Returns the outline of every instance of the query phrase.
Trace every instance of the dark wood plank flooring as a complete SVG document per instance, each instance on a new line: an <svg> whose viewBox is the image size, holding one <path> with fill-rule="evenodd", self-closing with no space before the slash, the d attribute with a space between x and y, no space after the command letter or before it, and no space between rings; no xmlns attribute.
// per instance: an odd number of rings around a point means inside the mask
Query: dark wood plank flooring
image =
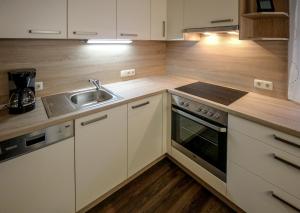
<svg viewBox="0 0 300 213"><path fill-rule="evenodd" d="M143 212L147 213L160 212L164 213L169 212L183 213L187 212L220 213L224 213L235 212L212 194L168 159L165 159L155 165L121 189L90 210L89 213L99 213L106 212L110 213L119 212L123 213Z"/></svg>

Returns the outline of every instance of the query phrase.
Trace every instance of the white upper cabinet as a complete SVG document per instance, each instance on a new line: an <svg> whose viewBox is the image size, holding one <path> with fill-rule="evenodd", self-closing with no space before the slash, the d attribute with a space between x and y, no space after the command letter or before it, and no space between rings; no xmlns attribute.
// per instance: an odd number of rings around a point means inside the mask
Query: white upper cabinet
<svg viewBox="0 0 300 213"><path fill-rule="evenodd" d="M150 0L117 0L117 39L143 40L150 40L150 5Z"/></svg>
<svg viewBox="0 0 300 213"><path fill-rule="evenodd" d="M167 32L167 39L170 40L178 40L183 39L183 0L167 0L167 21L168 25Z"/></svg>
<svg viewBox="0 0 300 213"><path fill-rule="evenodd" d="M106 39L116 39L116 0L68 0L68 37L70 38L87 39L91 38Z"/></svg>
<svg viewBox="0 0 300 213"><path fill-rule="evenodd" d="M203 28L207 27L226 26L238 25L238 20L239 0L184 0L184 29L193 28Z"/></svg>
<svg viewBox="0 0 300 213"><path fill-rule="evenodd" d="M55 39L62 38L66 38L67 24L67 0L0 0L0 38L51 38Z"/></svg>
<svg viewBox="0 0 300 213"><path fill-rule="evenodd" d="M166 38L167 22L167 0L151 0L151 40L165 40Z"/></svg>

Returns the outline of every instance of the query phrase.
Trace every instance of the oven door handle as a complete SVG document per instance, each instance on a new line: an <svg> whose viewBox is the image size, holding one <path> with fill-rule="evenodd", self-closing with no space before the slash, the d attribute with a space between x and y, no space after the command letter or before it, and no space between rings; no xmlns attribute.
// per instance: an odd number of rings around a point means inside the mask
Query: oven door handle
<svg viewBox="0 0 300 213"><path fill-rule="evenodd" d="M177 113L196 122L208 127L218 132L222 132L223 133L227 132L227 128L223 127L220 127L203 120L197 117L191 115L181 110L179 110L175 108L172 107L172 111Z"/></svg>

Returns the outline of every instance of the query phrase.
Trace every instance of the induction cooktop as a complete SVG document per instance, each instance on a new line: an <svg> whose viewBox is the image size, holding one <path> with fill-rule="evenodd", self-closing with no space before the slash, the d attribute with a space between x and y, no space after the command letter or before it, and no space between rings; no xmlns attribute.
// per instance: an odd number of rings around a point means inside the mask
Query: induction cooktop
<svg viewBox="0 0 300 213"><path fill-rule="evenodd" d="M177 88L175 89L195 96L196 96L228 106L242 97L248 93L243 91L215 85L202 82L197 82L192 84L191 84Z"/></svg>

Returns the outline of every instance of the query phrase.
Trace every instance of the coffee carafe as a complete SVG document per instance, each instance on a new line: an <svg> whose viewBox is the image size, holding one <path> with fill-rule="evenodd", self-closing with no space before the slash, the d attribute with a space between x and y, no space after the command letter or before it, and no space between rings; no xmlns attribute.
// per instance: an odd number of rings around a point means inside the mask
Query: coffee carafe
<svg viewBox="0 0 300 213"><path fill-rule="evenodd" d="M8 105L9 113L12 114L19 114L31 111L35 108L35 83L36 69L31 68L29 69L19 69L8 72L9 84L9 93L10 97Z"/></svg>

